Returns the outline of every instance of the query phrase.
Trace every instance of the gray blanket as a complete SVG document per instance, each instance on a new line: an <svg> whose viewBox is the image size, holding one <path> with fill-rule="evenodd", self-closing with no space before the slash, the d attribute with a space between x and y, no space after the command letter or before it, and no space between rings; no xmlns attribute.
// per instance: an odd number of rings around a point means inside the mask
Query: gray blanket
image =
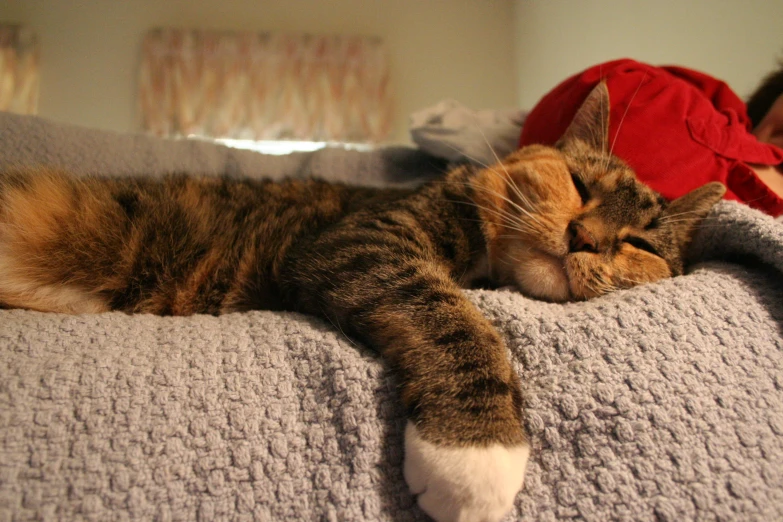
<svg viewBox="0 0 783 522"><path fill-rule="evenodd" d="M166 318L117 314L70 316L7 309L0 312L0 520L417 520L425 518L406 490L401 471L404 421L392 378L379 358L320 319L291 313L256 312L215 317ZM783 226L741 205L721 202L699 234L692 253L698 262L688 275L578 303L548 305L508 291L470 291L469 296L505 335L526 398L525 415L534 453L511 519L538 520L782 520L783 512ZM0 166L42 164L115 175L159 174L174 171L251 176L311 175L370 184L409 183L441 172L444 164L412 149L395 149L362 153L333 150L274 158L204 143L174 142L74 128L37 119L0 114Z"/></svg>

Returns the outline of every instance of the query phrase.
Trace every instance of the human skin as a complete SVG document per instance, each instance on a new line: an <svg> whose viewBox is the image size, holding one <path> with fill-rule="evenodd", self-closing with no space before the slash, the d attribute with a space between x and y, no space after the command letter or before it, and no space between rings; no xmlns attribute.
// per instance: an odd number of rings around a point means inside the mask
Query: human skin
<svg viewBox="0 0 783 522"><path fill-rule="evenodd" d="M756 137L760 141L772 144L783 149L783 94L781 94L759 124L754 128L752 132ZM764 165L750 165L762 181L774 192L779 196L783 198L783 165L772 166Z"/></svg>
<svg viewBox="0 0 783 522"><path fill-rule="evenodd" d="M783 93L776 100L759 124L753 129L753 133L757 138L760 141L775 145L780 148L783 148Z"/></svg>

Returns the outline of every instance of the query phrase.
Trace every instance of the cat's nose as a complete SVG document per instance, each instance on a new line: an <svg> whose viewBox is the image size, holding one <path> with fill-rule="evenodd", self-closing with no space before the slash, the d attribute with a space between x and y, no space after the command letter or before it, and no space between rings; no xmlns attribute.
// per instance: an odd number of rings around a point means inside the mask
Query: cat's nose
<svg viewBox="0 0 783 522"><path fill-rule="evenodd" d="M582 252L591 252L596 253L598 250L598 243L594 235L579 222L573 221L568 225L569 241L569 248L571 253Z"/></svg>

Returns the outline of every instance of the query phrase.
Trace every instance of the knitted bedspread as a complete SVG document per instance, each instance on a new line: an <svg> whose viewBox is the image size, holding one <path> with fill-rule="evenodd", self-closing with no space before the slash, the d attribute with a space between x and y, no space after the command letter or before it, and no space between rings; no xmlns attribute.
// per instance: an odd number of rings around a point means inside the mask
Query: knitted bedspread
<svg viewBox="0 0 783 522"><path fill-rule="evenodd" d="M0 309L0 520L424 520L402 477L404 419L393 376L373 352L350 341L328 322L301 314L268 312L176 318L118 313L72 316ZM783 225L746 207L726 202L719 204L698 234L693 250L694 264L687 275L577 303L546 304L509 291L471 291L467 294L504 335L525 396L524 416L534 449L524 485L508 520L561 520L577 518L599 521L782 520L783 510ZM243 176L316 176L368 184L410 183L439 173L445 165L417 151L403 148L366 152L334 150L274 157L203 143L169 141L76 128L33 118L0 114L0 167L41 164L115 175L159 174L176 171Z"/></svg>

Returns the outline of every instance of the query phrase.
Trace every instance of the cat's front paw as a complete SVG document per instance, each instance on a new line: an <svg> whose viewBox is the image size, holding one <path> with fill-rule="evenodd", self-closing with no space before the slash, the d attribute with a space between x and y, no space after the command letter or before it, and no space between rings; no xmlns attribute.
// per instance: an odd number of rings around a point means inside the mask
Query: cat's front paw
<svg viewBox="0 0 783 522"><path fill-rule="evenodd" d="M436 445L424 440L414 424L409 421L406 428L404 473L405 479L412 493L418 495L418 505L437 522L497 522L511 509L516 494L522 486L530 449L528 445L508 447L498 444L483 447L471 446L461 447Z"/></svg>

